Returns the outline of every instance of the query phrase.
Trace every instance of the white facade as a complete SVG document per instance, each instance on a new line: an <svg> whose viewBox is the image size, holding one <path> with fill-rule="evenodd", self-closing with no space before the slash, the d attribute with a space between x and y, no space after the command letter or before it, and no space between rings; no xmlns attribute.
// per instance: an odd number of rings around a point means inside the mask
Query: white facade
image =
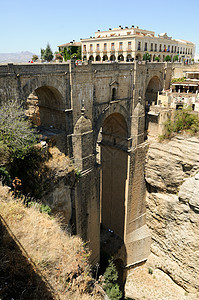
<svg viewBox="0 0 199 300"><path fill-rule="evenodd" d="M111 29L111 28L107 31L99 31L95 32L95 36L88 39L81 39L82 47L82 59L85 59L95 61L125 61L142 60L144 54L148 52L151 58L151 61L155 61L155 57L159 57L160 61L164 61L164 60L167 55L171 56L171 62L175 56L178 56L178 61L184 61L189 64L195 53L195 46L192 42L186 41L179 39L173 39L170 37L168 37L166 33L161 34L157 37L155 36L155 32L141 29L133 26L130 28L127 27L123 28L120 26L119 28Z"/></svg>

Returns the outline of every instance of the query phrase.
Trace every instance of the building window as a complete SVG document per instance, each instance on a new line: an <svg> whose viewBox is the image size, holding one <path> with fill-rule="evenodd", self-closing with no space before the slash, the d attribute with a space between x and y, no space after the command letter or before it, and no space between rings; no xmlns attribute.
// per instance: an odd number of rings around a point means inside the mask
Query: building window
<svg viewBox="0 0 199 300"><path fill-rule="evenodd" d="M168 45L167 52L170 52L170 45Z"/></svg>
<svg viewBox="0 0 199 300"><path fill-rule="evenodd" d="M99 44L97 44L96 50L99 51L100 51Z"/></svg>
<svg viewBox="0 0 199 300"><path fill-rule="evenodd" d="M167 48L166 50L166 45L164 45L164 52L166 52Z"/></svg>
<svg viewBox="0 0 199 300"><path fill-rule="evenodd" d="M153 51L153 43L151 43L151 51Z"/></svg>
<svg viewBox="0 0 199 300"><path fill-rule="evenodd" d="M147 51L147 43L145 43L144 51Z"/></svg>
<svg viewBox="0 0 199 300"><path fill-rule="evenodd" d="M179 53L179 46L177 49L177 53Z"/></svg>
<svg viewBox="0 0 199 300"><path fill-rule="evenodd" d="M138 46L137 50L141 50L141 43L142 42L138 41Z"/></svg>
<svg viewBox="0 0 199 300"><path fill-rule="evenodd" d="M90 44L90 52L93 52L93 44Z"/></svg>
<svg viewBox="0 0 199 300"><path fill-rule="evenodd" d="M161 53L162 49L162 45L160 44L159 50Z"/></svg>
<svg viewBox="0 0 199 300"><path fill-rule="evenodd" d="M119 45L119 50L122 50L123 48L123 42L120 42Z"/></svg>
<svg viewBox="0 0 199 300"><path fill-rule="evenodd" d="M175 54L176 52L177 47L175 45L174 52Z"/></svg>
<svg viewBox="0 0 199 300"><path fill-rule="evenodd" d="M155 51L157 51L157 44L155 44Z"/></svg>
<svg viewBox="0 0 199 300"><path fill-rule="evenodd" d="M128 42L128 50L131 50L131 42Z"/></svg>
<svg viewBox="0 0 199 300"><path fill-rule="evenodd" d="M114 43L111 43L111 51L114 51L115 49Z"/></svg>
<svg viewBox="0 0 199 300"><path fill-rule="evenodd" d="M107 43L104 43L104 51L107 51Z"/></svg>
<svg viewBox="0 0 199 300"><path fill-rule="evenodd" d="M83 51L86 52L86 45L83 45Z"/></svg>

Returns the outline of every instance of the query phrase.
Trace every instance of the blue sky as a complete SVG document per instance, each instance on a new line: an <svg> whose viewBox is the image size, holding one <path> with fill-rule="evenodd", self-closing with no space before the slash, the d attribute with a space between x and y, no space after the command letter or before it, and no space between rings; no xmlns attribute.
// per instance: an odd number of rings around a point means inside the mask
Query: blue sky
<svg viewBox="0 0 199 300"><path fill-rule="evenodd" d="M95 31L99 30L108 30L109 27L114 28L120 25L124 27L134 25L144 29L155 31L156 35L165 32L174 38L179 38L192 41L196 44L196 52L199 53L199 33L198 35L199 21L198 0L192 0L188 1L182 0L170 0L164 1L150 0L134 0L116 1L108 0L94 1L88 0L82 1L78 0L74 1L62 0L36 0L32 1L26 0L0 0L0 53L5 53L25 51L29 51L40 55L40 49L45 48L48 41L53 51L57 51L57 45L69 42L73 39L77 41L81 38L93 36Z"/></svg>

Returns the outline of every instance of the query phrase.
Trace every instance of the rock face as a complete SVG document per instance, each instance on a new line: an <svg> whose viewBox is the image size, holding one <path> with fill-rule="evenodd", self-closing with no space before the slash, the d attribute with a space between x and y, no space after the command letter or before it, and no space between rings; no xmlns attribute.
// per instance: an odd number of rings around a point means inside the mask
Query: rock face
<svg viewBox="0 0 199 300"><path fill-rule="evenodd" d="M173 279L178 284L189 292L196 293L199 289L199 188L199 139L195 138L191 138L175 137L171 141L162 143L154 142L150 145L147 157L145 175L148 189L147 198L147 223L152 233L152 244L151 251L157 258L155 267L161 269Z"/></svg>

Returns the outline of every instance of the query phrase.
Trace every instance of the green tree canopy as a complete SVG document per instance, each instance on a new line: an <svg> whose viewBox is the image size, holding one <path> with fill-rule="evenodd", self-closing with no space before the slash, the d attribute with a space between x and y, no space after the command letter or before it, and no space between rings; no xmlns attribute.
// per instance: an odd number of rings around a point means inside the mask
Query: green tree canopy
<svg viewBox="0 0 199 300"><path fill-rule="evenodd" d="M74 57L77 59L81 59L81 47L79 46L68 46L70 47L65 47L62 53L64 57L65 62L66 61L69 60Z"/></svg>
<svg viewBox="0 0 199 300"><path fill-rule="evenodd" d="M168 55L167 55L164 60L167 62L171 61L171 57Z"/></svg>
<svg viewBox="0 0 199 300"><path fill-rule="evenodd" d="M174 63L176 61L178 61L178 55L175 55L173 58Z"/></svg>
<svg viewBox="0 0 199 300"><path fill-rule="evenodd" d="M0 142L4 144L8 150L11 157L18 157L23 158L29 150L36 142L36 137L34 131L31 127L31 123L30 122L25 115L25 112L21 104L16 101L18 100L10 100L2 105L0 108ZM4 149L5 151L5 146Z"/></svg>
<svg viewBox="0 0 199 300"><path fill-rule="evenodd" d="M122 293L120 290L119 284L117 282L118 276L118 272L115 265L112 258L109 260L109 264L103 276L104 278L104 288L110 300L117 300L121 299L122 295Z"/></svg>
<svg viewBox="0 0 199 300"><path fill-rule="evenodd" d="M143 60L148 61L152 60L151 59L150 55L147 51L143 56Z"/></svg>
<svg viewBox="0 0 199 300"><path fill-rule="evenodd" d="M45 50L43 57L46 61L51 61L52 60L54 56L53 57L53 53L49 44L50 43L48 43Z"/></svg>
<svg viewBox="0 0 199 300"><path fill-rule="evenodd" d="M159 62L160 61L160 57L156 56L155 58L156 59L154 60Z"/></svg>

